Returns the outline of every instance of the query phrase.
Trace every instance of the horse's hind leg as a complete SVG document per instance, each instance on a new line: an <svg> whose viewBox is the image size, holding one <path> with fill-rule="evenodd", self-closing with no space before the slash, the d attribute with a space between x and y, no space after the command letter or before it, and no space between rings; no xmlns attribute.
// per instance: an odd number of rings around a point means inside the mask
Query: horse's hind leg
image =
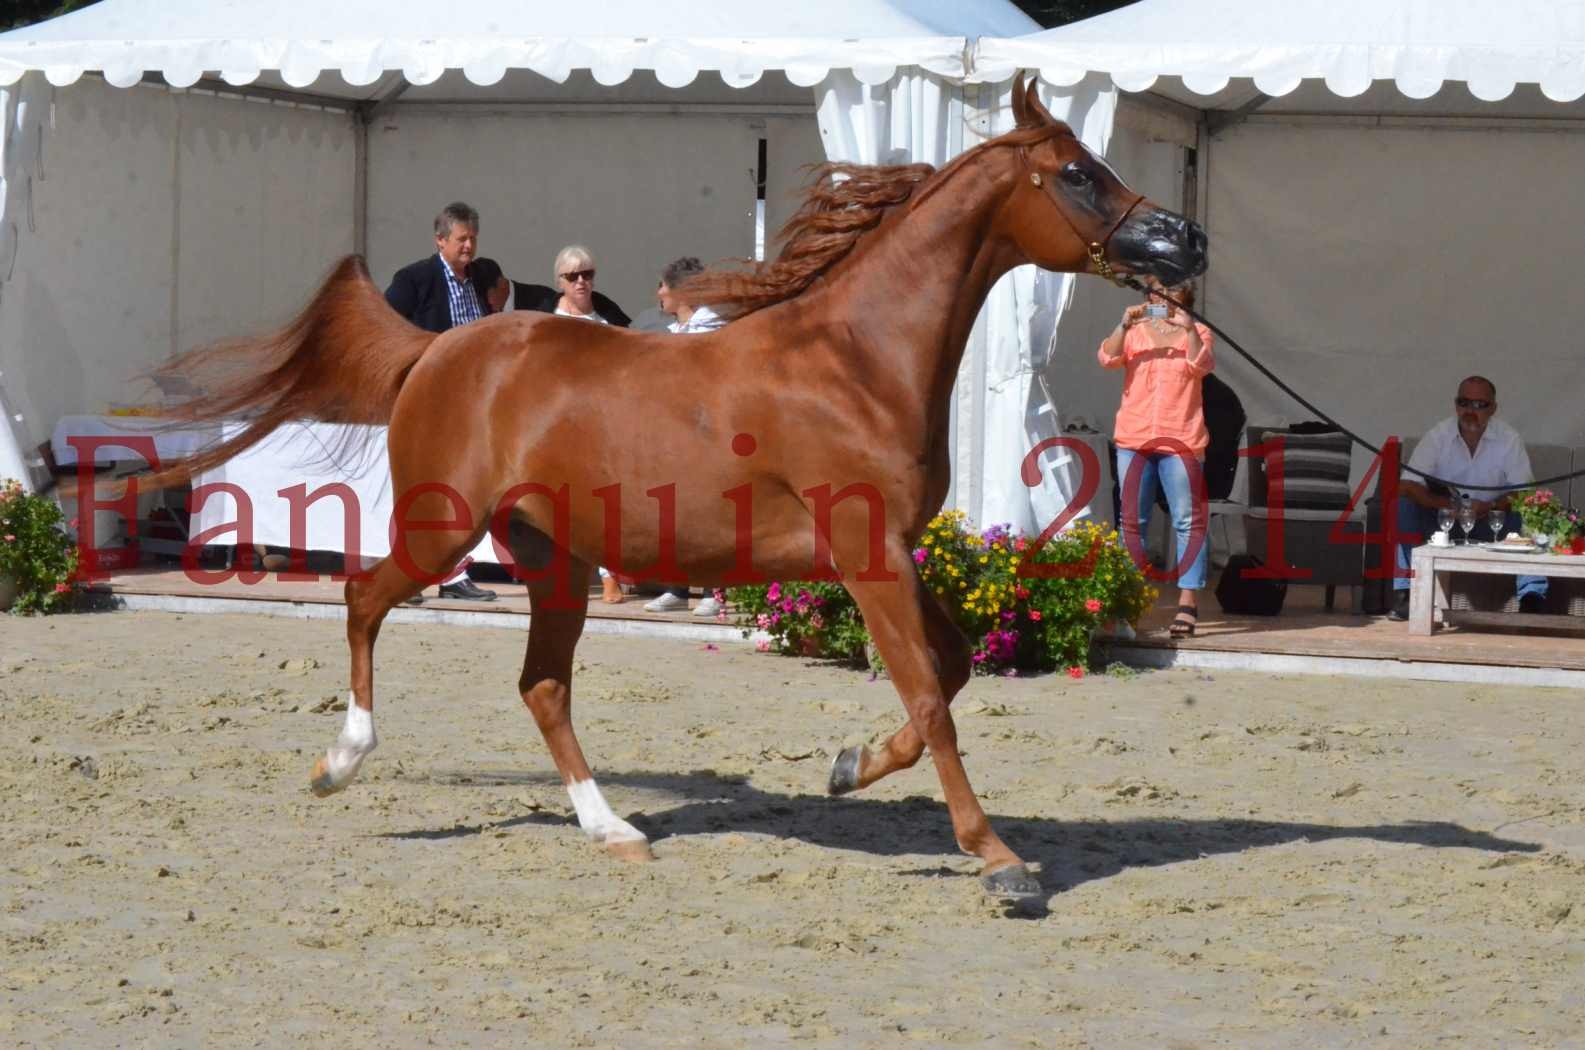
<svg viewBox="0 0 1585 1050"><path fill-rule="evenodd" d="M589 566L576 560L571 563L569 584L574 607L552 601L553 580L530 582L531 618L527 651L520 683L521 696L540 729L573 803L579 824L588 837L622 859L640 861L653 859L647 838L633 826L615 815L598 787L573 730L571 718L571 680L575 647L582 633L587 610Z"/></svg>
<svg viewBox="0 0 1585 1050"><path fill-rule="evenodd" d="M345 587L351 688L346 721L337 740L315 764L309 785L315 796L324 797L344 789L355 779L363 761L378 745L373 725L373 649L381 626L390 609L423 589L424 581L415 577L389 556L367 573L352 573ZM477 541L474 537L458 538L452 532L414 532L406 538L415 565L429 571L435 566L454 566Z"/></svg>
<svg viewBox="0 0 1585 1050"><path fill-rule="evenodd" d="M834 760L830 771L828 790L831 795L840 795L868 786L892 773L915 765L924 752L924 742L912 722L907 722L875 751L861 745L844 748ZM972 667L967 640L933 596L921 586L918 590L927 644L938 672L944 702L949 705L971 676Z"/></svg>

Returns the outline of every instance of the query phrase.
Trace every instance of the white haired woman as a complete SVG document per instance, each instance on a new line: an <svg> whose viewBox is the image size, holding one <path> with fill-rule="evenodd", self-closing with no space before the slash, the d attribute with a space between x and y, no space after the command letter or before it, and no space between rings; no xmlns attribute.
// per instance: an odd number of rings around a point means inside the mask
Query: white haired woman
<svg viewBox="0 0 1585 1050"><path fill-rule="evenodd" d="M536 309L562 316L625 327L630 323L628 317L614 302L594 291L594 283L597 271L594 256L587 247L577 244L564 246L556 255L553 265L555 292L550 289L524 287L513 292L521 308ZM603 566L598 569L602 584L602 601L611 604L620 604L626 600L620 581Z"/></svg>

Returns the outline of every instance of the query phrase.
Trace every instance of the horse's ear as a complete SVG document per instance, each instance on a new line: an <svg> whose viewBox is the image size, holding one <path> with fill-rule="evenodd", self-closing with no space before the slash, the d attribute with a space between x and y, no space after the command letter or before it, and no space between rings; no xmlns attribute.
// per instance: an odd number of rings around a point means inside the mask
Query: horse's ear
<svg viewBox="0 0 1585 1050"><path fill-rule="evenodd" d="M1016 75L1012 91L1012 106L1015 124L1016 128L1023 128L1031 126L1025 98L1023 71L1020 70Z"/></svg>
<svg viewBox="0 0 1585 1050"><path fill-rule="evenodd" d="M1038 90L1038 75L1029 82L1023 108L1031 123L1035 125L1049 125L1059 123L1040 101Z"/></svg>

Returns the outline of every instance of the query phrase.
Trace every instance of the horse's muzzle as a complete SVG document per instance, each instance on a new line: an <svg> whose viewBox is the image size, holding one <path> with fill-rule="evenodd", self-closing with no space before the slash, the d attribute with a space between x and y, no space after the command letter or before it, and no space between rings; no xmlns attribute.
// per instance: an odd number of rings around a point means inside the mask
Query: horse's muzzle
<svg viewBox="0 0 1585 1050"><path fill-rule="evenodd" d="M1208 265L1208 239L1203 227L1181 215L1152 206L1139 209L1113 235L1109 251L1113 264L1137 275L1153 275L1169 287L1204 273Z"/></svg>

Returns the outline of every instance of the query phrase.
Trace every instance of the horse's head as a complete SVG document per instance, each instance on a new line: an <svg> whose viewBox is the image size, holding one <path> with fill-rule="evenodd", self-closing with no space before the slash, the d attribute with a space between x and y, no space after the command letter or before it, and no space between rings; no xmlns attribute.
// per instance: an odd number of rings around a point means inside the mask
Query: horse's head
<svg viewBox="0 0 1585 1050"><path fill-rule="evenodd" d="M1030 262L1053 271L1153 275L1169 287L1204 272L1207 266L1207 236L1199 224L1159 207L1131 190L1104 160L1091 152L1040 103L1034 81L1025 87L1021 74L1012 91L1016 130L1007 136L1019 162L1017 182L1003 214L1007 232Z"/></svg>

